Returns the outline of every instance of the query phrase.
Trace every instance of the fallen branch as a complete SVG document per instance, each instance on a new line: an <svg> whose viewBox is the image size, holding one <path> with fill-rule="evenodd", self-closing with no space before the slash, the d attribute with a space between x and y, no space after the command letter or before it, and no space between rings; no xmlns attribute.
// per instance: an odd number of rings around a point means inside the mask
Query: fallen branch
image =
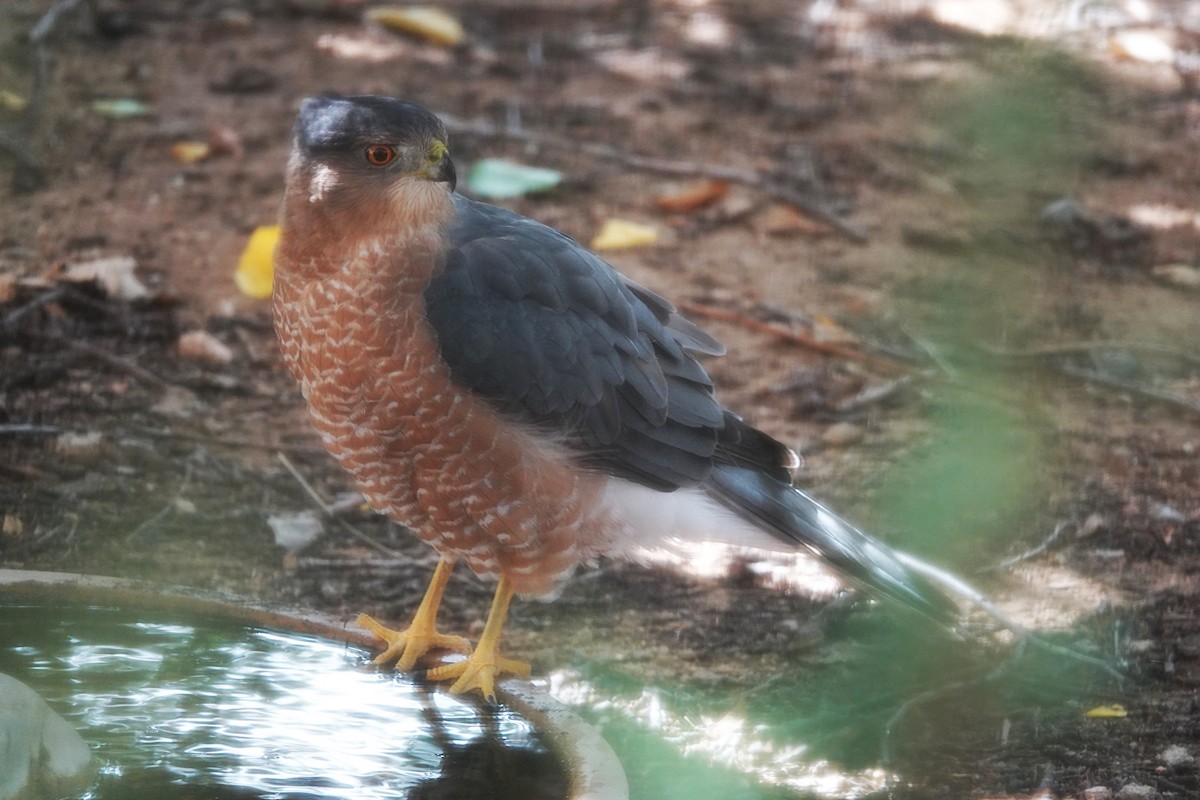
<svg viewBox="0 0 1200 800"><path fill-rule="evenodd" d="M571 137L496 125L486 122L465 120L443 114L442 118L450 132L490 138L501 138L567 150L618 163L637 169L683 177L702 177L731 182L750 187L798 208L807 214L825 223L850 240L860 244L868 239L865 233L822 205L819 201L789 185L796 178L785 175L778 175L728 166L661 158L631 153L603 143L582 141Z"/></svg>
<svg viewBox="0 0 1200 800"><path fill-rule="evenodd" d="M326 503L285 454L277 452L276 457L289 472L305 492L328 518L337 522L348 532L356 538L387 556L394 558L401 557L400 553L379 542L338 516L346 507L333 505ZM356 503L351 507L357 507Z"/></svg>
<svg viewBox="0 0 1200 800"><path fill-rule="evenodd" d="M1020 639L1011 654L995 668L978 677L950 682L936 688L928 690L906 700L892 715L884 727L880 758L881 764L888 767L891 762L891 740L893 732L912 708L948 693L997 680L1016 664L1025 653L1026 639Z"/></svg>
<svg viewBox="0 0 1200 800"><path fill-rule="evenodd" d="M839 344L820 341L795 331L785 326L756 319L737 312L694 303L678 303L679 310L684 314L734 324L753 331L770 335L794 345L820 353L866 364L883 371L895 374L907 371L906 366L885 357L870 354Z"/></svg>
<svg viewBox="0 0 1200 800"><path fill-rule="evenodd" d="M1105 387L1129 392L1149 399L1177 406L1196 413L1200 413L1200 403L1185 396L1156 389L1151 387L1117 379L1096 371L1076 368L1069 365L1060 365L1059 370L1064 374L1074 378Z"/></svg>
<svg viewBox="0 0 1200 800"><path fill-rule="evenodd" d="M1004 570L1037 556L1051 547L1061 536L1068 523L1059 521L1055 526L1052 532L1045 540L1035 547L1020 554L1004 560L997 564L983 568L981 571L995 571Z"/></svg>
<svg viewBox="0 0 1200 800"><path fill-rule="evenodd" d="M164 507L141 523L125 537L125 542L130 543L139 538L147 529L165 519L178 508L182 495L189 485L193 474L193 465L189 460L185 465L185 470L183 478L178 489L173 497Z"/></svg>

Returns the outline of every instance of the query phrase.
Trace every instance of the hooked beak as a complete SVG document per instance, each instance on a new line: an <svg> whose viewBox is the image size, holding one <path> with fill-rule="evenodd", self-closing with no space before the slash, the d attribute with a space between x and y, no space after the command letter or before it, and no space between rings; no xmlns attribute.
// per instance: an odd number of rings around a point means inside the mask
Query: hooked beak
<svg viewBox="0 0 1200 800"><path fill-rule="evenodd" d="M426 178L432 181L445 183L449 184L449 188L452 192L456 187L456 171L452 161L449 157L444 157L436 163L427 167L423 174Z"/></svg>

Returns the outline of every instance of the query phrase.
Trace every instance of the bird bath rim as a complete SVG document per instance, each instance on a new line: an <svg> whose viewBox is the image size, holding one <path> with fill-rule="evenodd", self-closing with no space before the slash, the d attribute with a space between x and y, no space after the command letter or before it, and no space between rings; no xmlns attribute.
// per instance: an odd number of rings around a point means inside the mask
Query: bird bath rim
<svg viewBox="0 0 1200 800"><path fill-rule="evenodd" d="M228 594L219 595L177 586L165 586L145 581L71 573L9 569L0 569L0 600L11 599L102 604L129 611L148 610L188 613L310 636L366 649L377 646L372 634L352 622L303 608L275 609ZM500 703L533 724L569 776L568 800L628 800L627 780L615 753L594 728L529 682L508 678L495 686Z"/></svg>

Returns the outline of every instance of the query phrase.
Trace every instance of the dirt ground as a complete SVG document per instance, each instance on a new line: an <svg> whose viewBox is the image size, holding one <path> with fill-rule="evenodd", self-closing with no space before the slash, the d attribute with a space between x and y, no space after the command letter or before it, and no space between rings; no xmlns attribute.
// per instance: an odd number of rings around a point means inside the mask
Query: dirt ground
<svg viewBox="0 0 1200 800"><path fill-rule="evenodd" d="M656 245L610 253L616 266L678 303L726 343L730 354L708 364L729 407L805 454L799 483L879 535L975 582L1013 619L1126 674L1123 681L1063 656L1047 656L1041 672L1011 657L1011 638L976 609L964 621L965 641L928 640L922 676L861 720L850 703L837 712L855 734L830 734L830 759L875 764L883 738L896 779L876 797L1082 797L1085 789L1140 784L1163 798L1200 797L1200 582L1200 206L1200 100L1192 72L1200 21L1190 3L1140 3L1147 19L1131 19L1120 4L704 2L512 0L444 4L466 27L464 43L449 49L371 28L349 0L89 3L66 9L39 45L27 37L51 3L15 0L0 10L0 89L34 105L0 108L5 191L0 202L0 565L139 577L349 614L364 609L401 621L415 608L434 557L412 537L350 502L324 523L324 535L297 551L279 546L267 519L317 509L296 473L329 501L351 489L307 425L300 396L278 360L267 304L239 294L232 272L250 231L276 219L290 128L299 99L324 90L401 95L453 117L452 148L460 174L485 155L561 170L567 178L555 191L505 202L587 243L607 218L627 218L658 229ZM837 667L858 637L892 626L889 610L831 595L827 576L737 556L700 572L610 563L574 582L555 604L520 604L507 631L510 651L532 658L536 673L599 663L610 679L702 696L708 709L777 707L789 700L779 683ZM460 574L448 599L446 628L478 632L490 587ZM68 277L71 267L110 258L133 258L141 298ZM665 212L658 201L716 177L728 180L712 203L686 212ZM189 358L179 338L201 329L229 348L230 361ZM215 143L212 157L183 164L171 148L186 140ZM129 98L147 113L114 118L94 101ZM1119 702L1123 715L1096 719L1084 711ZM809 794L758 777L781 799ZM1173 45L1175 63L1153 55Z"/></svg>

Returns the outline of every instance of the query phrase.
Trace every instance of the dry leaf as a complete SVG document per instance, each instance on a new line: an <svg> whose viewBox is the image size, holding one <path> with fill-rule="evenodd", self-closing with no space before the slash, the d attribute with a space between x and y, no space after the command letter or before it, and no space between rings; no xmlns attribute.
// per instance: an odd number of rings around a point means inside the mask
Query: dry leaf
<svg viewBox="0 0 1200 800"><path fill-rule="evenodd" d="M170 151L173 157L178 161L184 164L192 164L203 160L211 155L212 149L208 142L194 141L181 141L173 144Z"/></svg>
<svg viewBox="0 0 1200 800"><path fill-rule="evenodd" d="M1111 704L1095 707L1085 712L1084 716L1090 718L1123 718L1129 714L1122 704Z"/></svg>
<svg viewBox="0 0 1200 800"><path fill-rule="evenodd" d="M63 276L65 280L77 282L97 281L109 297L124 300L136 300L148 296L149 292L133 273L137 263L133 257L120 256L99 259L92 261L68 266Z"/></svg>
<svg viewBox="0 0 1200 800"><path fill-rule="evenodd" d="M280 226L260 226L253 231L240 257L235 276L235 282L244 295L257 299L265 299L271 295L273 280L273 256L280 234Z"/></svg>
<svg viewBox="0 0 1200 800"><path fill-rule="evenodd" d="M416 6L406 7L384 6L370 9L365 12L366 19L390 30L420 38L437 45L452 47L462 42L464 34L461 24L455 17L440 8L432 6Z"/></svg>
<svg viewBox="0 0 1200 800"><path fill-rule="evenodd" d="M621 219L610 219L605 221L600 230L590 243L593 250L612 250L642 247L655 244L658 240L658 231L653 227Z"/></svg>
<svg viewBox="0 0 1200 800"><path fill-rule="evenodd" d="M755 226L758 231L765 234L782 236L793 235L822 236L831 232L828 225L812 218L790 205L784 204L774 204L755 220Z"/></svg>
<svg viewBox="0 0 1200 800"><path fill-rule="evenodd" d="M23 111L29 102L20 95L6 89L0 91L0 109L6 112L19 113Z"/></svg>
<svg viewBox="0 0 1200 800"><path fill-rule="evenodd" d="M664 211L670 213L688 213L710 204L721 198L727 193L729 186L726 181L711 179L691 183L675 192L657 197L655 203Z"/></svg>

